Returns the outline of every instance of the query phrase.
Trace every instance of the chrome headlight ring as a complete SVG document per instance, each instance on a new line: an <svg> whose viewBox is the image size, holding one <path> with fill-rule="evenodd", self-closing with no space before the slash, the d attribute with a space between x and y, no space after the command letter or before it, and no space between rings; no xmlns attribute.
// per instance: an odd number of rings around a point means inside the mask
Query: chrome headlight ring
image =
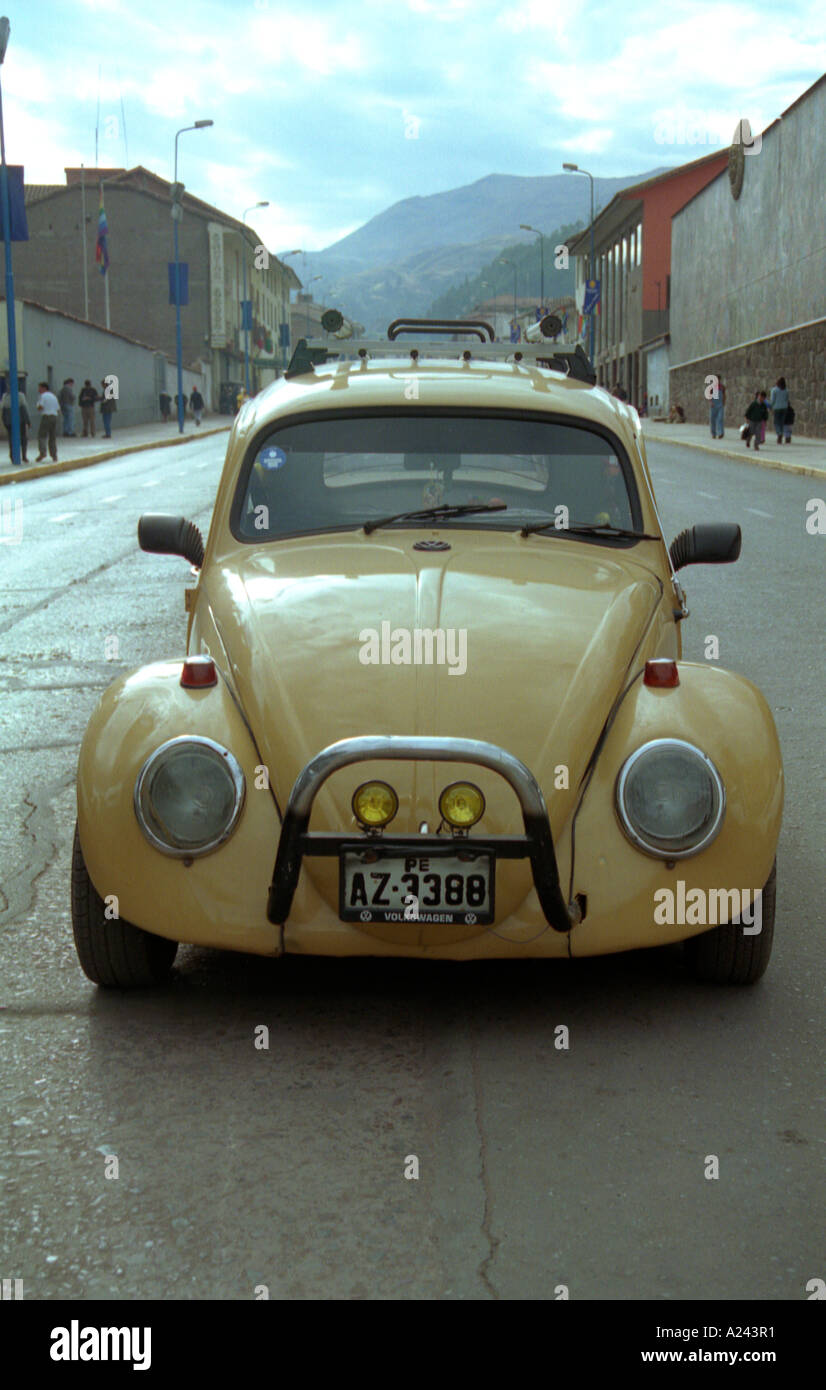
<svg viewBox="0 0 826 1390"><path fill-rule="evenodd" d="M237 825L245 801L245 779L241 766L230 751L212 739L195 735L182 735L164 742L145 761L137 777L133 798L136 817L143 833L150 844L162 853L175 858L196 858L210 853L225 843Z"/></svg>
<svg viewBox="0 0 826 1390"><path fill-rule="evenodd" d="M628 757L619 772L615 790L615 804L621 826L628 839L639 849L650 856L666 860L680 860L696 855L711 844L721 829L725 814L726 800L724 783L711 758L693 744L677 738L658 738L643 744ZM684 798L682 805L665 806L668 784L681 789L686 774L699 774L693 805ZM641 805L646 792L645 777L652 779L658 770L660 782L648 791L652 799L658 797L663 820L671 819L670 834L657 834L655 823L658 808ZM685 824L678 831L673 822L682 813ZM684 774L680 780L680 763Z"/></svg>

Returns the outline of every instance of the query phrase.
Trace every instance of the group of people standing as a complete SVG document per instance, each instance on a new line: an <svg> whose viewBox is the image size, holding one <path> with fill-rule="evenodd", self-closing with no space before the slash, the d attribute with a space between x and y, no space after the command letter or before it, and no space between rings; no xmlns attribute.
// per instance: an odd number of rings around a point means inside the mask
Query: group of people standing
<svg viewBox="0 0 826 1390"><path fill-rule="evenodd" d="M769 394L763 389L755 391L754 397L745 410L745 422L739 433L748 448L754 440L755 453L765 443L766 427L771 412L773 426L778 444L791 442L795 414L785 378L780 376ZM726 389L724 382L718 379L715 392L710 401L709 418L711 437L720 439L724 437Z"/></svg>
<svg viewBox="0 0 826 1390"><path fill-rule="evenodd" d="M65 380L59 392L55 394L47 382L39 382L35 409L38 420L38 454L34 462L42 462L48 453L52 460L57 461L57 432L58 420L62 415L63 437L77 437L74 427L75 415L75 402L74 379ZM101 381L102 393L98 393L87 378L79 394L78 403L81 409L84 437L95 436L95 407L99 402L105 437L111 438L111 418L117 407L117 400L106 392L106 381ZM28 438L32 425L32 417L25 392L25 382L21 379L18 386L21 456L21 462L28 462ZM11 421L11 392L8 386L0 402L0 415L9 438L9 453L12 458Z"/></svg>
<svg viewBox="0 0 826 1390"><path fill-rule="evenodd" d="M200 426L205 404L204 398L196 386L189 397L184 396L184 413L188 405L192 412L196 426ZM159 394L159 402L162 421L167 424L170 419L172 403L172 397L168 392L164 391ZM178 411L180 398L177 392L174 398L176 416Z"/></svg>

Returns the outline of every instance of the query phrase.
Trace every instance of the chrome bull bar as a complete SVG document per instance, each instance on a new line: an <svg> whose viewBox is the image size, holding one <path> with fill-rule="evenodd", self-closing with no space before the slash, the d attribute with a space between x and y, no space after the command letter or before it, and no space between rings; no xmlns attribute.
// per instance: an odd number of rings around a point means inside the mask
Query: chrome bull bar
<svg viewBox="0 0 826 1390"><path fill-rule="evenodd" d="M499 858L529 858L535 890L547 922L555 930L564 934L583 918L580 900L566 904L562 893L547 808L540 786L526 765L498 745L473 739L413 736L361 736L341 740L320 751L302 770L295 782L284 815L268 899L268 920L283 925L289 917L304 855L336 856L344 845L353 846L354 832L308 832L314 799L324 782L336 771L361 761L412 760L471 763L488 769L502 776L516 793L522 812L525 835L461 838L460 842L482 850L490 850ZM405 854L420 854L441 849L449 842L444 835L381 835L381 846Z"/></svg>

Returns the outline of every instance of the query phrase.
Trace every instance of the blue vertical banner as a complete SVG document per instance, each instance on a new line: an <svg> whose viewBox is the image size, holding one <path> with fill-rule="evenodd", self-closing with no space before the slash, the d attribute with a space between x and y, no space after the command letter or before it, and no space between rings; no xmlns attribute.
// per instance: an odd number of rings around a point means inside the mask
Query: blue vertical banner
<svg viewBox="0 0 826 1390"><path fill-rule="evenodd" d="M240 300L241 308L241 330L252 330L253 325L252 312L252 300Z"/></svg>
<svg viewBox="0 0 826 1390"><path fill-rule="evenodd" d="M27 241L29 238L25 208L24 185L24 173L23 166L14 166L8 165L7 170L10 216L10 241ZM2 222L0 219L0 242L4 241Z"/></svg>
<svg viewBox="0 0 826 1390"><path fill-rule="evenodd" d="M583 308L582 312L586 315L596 312L600 301L600 296L601 284L599 280L590 279L586 281Z"/></svg>
<svg viewBox="0 0 826 1390"><path fill-rule="evenodd" d="M179 261L178 268L180 279L180 305L184 306L189 303L188 282L188 263ZM174 306L176 302L175 291L175 277L176 267L174 262L169 262L168 266L169 286L169 303Z"/></svg>
<svg viewBox="0 0 826 1390"><path fill-rule="evenodd" d="M101 184L100 195L97 238L95 258L100 267L101 274L105 275L110 263L108 248L108 225L104 205L103 188Z"/></svg>
<svg viewBox="0 0 826 1390"><path fill-rule="evenodd" d="M290 333L289 324L285 322L281 322L279 325L279 346L284 347L290 347Z"/></svg>

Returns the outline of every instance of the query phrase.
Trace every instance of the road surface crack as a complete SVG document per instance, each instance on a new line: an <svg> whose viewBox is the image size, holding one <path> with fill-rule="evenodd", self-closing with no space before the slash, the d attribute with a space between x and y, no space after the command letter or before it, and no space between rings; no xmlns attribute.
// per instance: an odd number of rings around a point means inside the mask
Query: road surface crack
<svg viewBox="0 0 826 1390"><path fill-rule="evenodd" d="M491 1271L500 1241L492 1232L492 1211L493 1201L488 1166L488 1148L483 1116L483 1093L475 1027L471 1023L471 1055L474 1103L474 1116L479 1139L480 1173L484 1202L481 1231L489 1249L479 1266L479 1276L489 1296L498 1302L500 1295L491 1278Z"/></svg>

